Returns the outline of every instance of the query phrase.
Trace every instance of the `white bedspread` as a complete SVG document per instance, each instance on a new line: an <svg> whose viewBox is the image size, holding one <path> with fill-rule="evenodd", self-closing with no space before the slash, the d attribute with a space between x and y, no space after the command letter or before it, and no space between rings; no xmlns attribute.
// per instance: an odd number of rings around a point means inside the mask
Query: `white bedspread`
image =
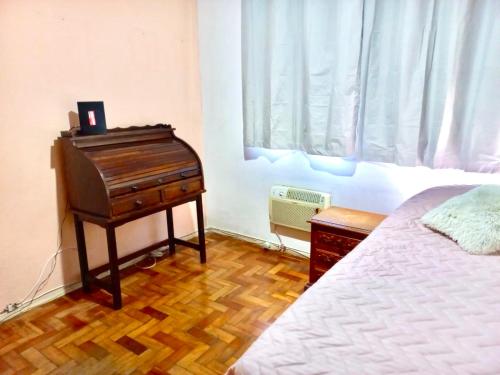
<svg viewBox="0 0 500 375"><path fill-rule="evenodd" d="M500 256L481 256L468 254L450 240L424 227L418 220L426 212L450 197L467 191L470 187L457 186L430 189L412 198L404 204L350 254L339 262L305 293L270 327L259 338L228 372L232 374L408 374L500 374Z"/></svg>

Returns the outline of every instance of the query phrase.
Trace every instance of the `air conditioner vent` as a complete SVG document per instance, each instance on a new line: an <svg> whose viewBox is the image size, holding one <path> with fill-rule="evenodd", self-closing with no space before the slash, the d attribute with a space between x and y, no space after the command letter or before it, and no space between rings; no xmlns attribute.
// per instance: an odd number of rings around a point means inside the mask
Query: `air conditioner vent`
<svg viewBox="0 0 500 375"><path fill-rule="evenodd" d="M294 188L286 186L278 185L272 187L269 202L270 203L269 212L271 227L271 232L276 232L276 226L278 226L295 229L306 232L310 232L310 225L308 222L316 213L330 206L330 194L304 189Z"/></svg>
<svg viewBox="0 0 500 375"><path fill-rule="evenodd" d="M290 199L301 201L318 204L322 203L322 199L323 197L322 193L310 191L308 190L303 190L291 188L289 188L287 194L287 198Z"/></svg>

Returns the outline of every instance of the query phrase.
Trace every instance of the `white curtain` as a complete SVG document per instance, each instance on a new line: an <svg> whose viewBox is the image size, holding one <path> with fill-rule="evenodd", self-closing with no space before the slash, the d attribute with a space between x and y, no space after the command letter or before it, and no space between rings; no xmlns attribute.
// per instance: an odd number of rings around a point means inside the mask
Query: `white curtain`
<svg viewBox="0 0 500 375"><path fill-rule="evenodd" d="M494 172L500 172L500 0L242 0L242 40L245 140L246 146L282 149L300 149L312 154L339 156L355 156L361 160L391 162L406 166L422 165Z"/></svg>

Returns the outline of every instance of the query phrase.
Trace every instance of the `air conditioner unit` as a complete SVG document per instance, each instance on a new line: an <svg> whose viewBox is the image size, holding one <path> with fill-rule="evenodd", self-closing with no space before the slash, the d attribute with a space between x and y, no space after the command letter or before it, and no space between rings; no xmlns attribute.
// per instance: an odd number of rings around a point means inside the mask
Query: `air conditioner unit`
<svg viewBox="0 0 500 375"><path fill-rule="evenodd" d="M296 229L301 231L310 232L310 225L308 222L315 214L328 207L330 207L331 195L327 193L285 186L278 185L272 187L269 202L269 212L271 227L271 232L277 233L277 226Z"/></svg>

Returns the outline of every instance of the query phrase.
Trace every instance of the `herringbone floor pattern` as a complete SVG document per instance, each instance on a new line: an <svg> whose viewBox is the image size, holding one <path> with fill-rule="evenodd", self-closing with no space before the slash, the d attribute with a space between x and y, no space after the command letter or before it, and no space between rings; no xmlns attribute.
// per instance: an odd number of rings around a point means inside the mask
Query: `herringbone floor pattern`
<svg viewBox="0 0 500 375"><path fill-rule="evenodd" d="M78 291L32 310L0 325L0 374L28 373L45 374L221 374L238 358L269 324L273 322L301 293L307 280L308 261L274 252L264 251L254 244L212 233L207 236L208 264L199 264L197 252L181 247L175 256L166 258L149 271L133 267L122 274L122 288L124 307L117 312L103 305L111 298L103 292L97 290L88 296Z"/></svg>

